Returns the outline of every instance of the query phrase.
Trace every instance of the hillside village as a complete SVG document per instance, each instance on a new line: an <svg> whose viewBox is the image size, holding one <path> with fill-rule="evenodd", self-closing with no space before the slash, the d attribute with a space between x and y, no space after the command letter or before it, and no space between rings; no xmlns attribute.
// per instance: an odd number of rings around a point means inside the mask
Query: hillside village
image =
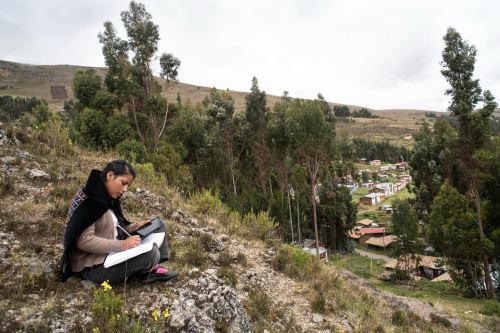
<svg viewBox="0 0 500 333"><path fill-rule="evenodd" d="M84 332L101 327L115 327L108 332L123 331L125 325L134 324L140 332L217 332L229 330L233 332L365 332L378 331L431 332L451 332L460 327L477 328L479 332L490 332L474 323L462 323L454 317L423 302L375 290L368 281L330 263L324 266L310 266L313 262L274 240L261 241L229 221L222 206L210 206L203 196L186 201L154 179L139 179L135 188L125 198L125 208L128 215L156 214L165 218L169 226L169 235L175 255L168 266L181 272L180 278L169 283L143 286L138 281L130 281L125 285L112 285L112 292L103 290L100 286L75 276L64 284L58 282L60 246L66 211L66 199L85 179L84 169L100 165L113 157L77 149L66 157L56 155L50 148L33 140L31 131L23 135L0 123L0 169L2 173L0 216L0 261L1 277L0 326L2 332ZM113 315L120 314L124 322L109 322L98 309L106 294L119 304ZM280 262L294 257L302 259L282 266ZM318 306L318 302L326 302L327 311ZM409 322L407 312L412 314Z"/></svg>
<svg viewBox="0 0 500 333"><path fill-rule="evenodd" d="M500 332L500 122L494 88L483 86L474 75L477 50L453 26L446 29L440 67L448 89L440 91L425 83L427 94L447 105L445 113L423 110L380 110L328 101L322 93L342 97L331 81L323 88L309 83L306 76L316 74L312 67L302 66L308 73L295 73L300 87L320 90L304 99L290 79L271 96L263 88L282 75L275 65L271 71L258 61L260 52L245 52L257 67L249 66L247 92L198 86L179 82L184 74L195 73L216 81L205 69L242 75L229 64L240 56L238 45L215 35L205 40L225 51L219 64L189 47L180 53L171 35L187 40L182 29L168 27L168 37L155 21L166 5L147 7L133 0L126 9L112 3L98 32L81 31L103 52L95 55L107 66L36 65L0 60L0 332L152 333L169 332L194 333L238 332L371 333L433 332L476 333ZM370 69L353 62L371 88L369 94L357 83L356 99L376 95L375 103L415 103L410 95L390 95L395 78L415 85L416 68L405 61L370 78ZM153 220L162 233L142 237ZM282 60L319 59L299 56L299 48ZM189 8L188 30L198 25ZM425 50L427 59L439 55L435 47ZM409 59L401 49L390 56ZM88 15L89 26L102 18ZM76 46L84 48L87 42L83 37ZM403 66L410 80L402 79ZM210 66L197 67L201 59ZM258 31L266 22L250 29ZM330 75L326 66L320 72Z"/></svg>

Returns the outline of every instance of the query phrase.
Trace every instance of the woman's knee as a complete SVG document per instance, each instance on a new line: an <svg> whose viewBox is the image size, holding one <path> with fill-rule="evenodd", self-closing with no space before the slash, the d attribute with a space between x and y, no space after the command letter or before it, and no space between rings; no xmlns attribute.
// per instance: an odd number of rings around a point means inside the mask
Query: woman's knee
<svg viewBox="0 0 500 333"><path fill-rule="evenodd" d="M166 225L164 221L162 219L160 225L160 226L157 231L154 232L166 232Z"/></svg>
<svg viewBox="0 0 500 333"><path fill-rule="evenodd" d="M158 248L156 244L154 244L152 249L144 254L145 258L144 259L145 263L149 268L152 267L159 262L160 258L160 253Z"/></svg>

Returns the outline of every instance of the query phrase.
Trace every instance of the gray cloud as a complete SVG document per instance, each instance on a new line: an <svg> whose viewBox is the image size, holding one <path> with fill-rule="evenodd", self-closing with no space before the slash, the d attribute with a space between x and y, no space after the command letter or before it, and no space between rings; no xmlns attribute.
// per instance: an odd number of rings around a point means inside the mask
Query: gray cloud
<svg viewBox="0 0 500 333"><path fill-rule="evenodd" d="M478 49L476 75L484 86L500 99L500 71L496 65L500 52L497 39L499 3L495 1L404 1L382 0L377 1L347 0L298 0L284 1L272 0L236 1L226 0L200 1L190 0L176 1L145 0L145 5L160 28L159 52L172 52L181 59L180 80L189 83L238 90L249 90L252 75L258 76L261 87L269 93L280 95L285 89L296 97L313 98L320 91L328 100L377 108L410 108L444 110L448 104L447 99L443 94L447 84L439 72L443 43L442 38L448 26L453 26ZM111 20L122 34L120 12L127 9L128 3L117 0L64 1L60 0L32 1L0 0L0 59L39 64L74 64L94 66L104 66L97 34L106 20Z"/></svg>

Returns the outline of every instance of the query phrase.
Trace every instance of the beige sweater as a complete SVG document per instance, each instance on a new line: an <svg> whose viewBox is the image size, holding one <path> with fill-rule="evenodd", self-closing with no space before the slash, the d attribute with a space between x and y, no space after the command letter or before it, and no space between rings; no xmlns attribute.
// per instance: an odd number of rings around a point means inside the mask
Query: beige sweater
<svg viewBox="0 0 500 333"><path fill-rule="evenodd" d="M114 239L114 234L115 230L113 220L113 216L111 210L109 210L101 216L101 217L82 232L76 242L76 247L72 248L69 256L71 267L73 272L80 272L85 268L101 264L105 261L106 255L110 252L117 252L122 251L123 241Z"/></svg>

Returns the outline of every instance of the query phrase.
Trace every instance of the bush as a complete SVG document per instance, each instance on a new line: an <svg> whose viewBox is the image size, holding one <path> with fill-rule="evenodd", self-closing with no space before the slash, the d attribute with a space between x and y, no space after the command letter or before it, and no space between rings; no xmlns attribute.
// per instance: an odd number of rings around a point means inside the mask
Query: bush
<svg viewBox="0 0 500 333"><path fill-rule="evenodd" d="M14 189L14 182L13 178L12 178L7 175L2 175L0 178L0 196L2 196L8 193L12 193L12 192Z"/></svg>
<svg viewBox="0 0 500 333"><path fill-rule="evenodd" d="M128 139L135 138L136 132L128 122L127 118L121 114L110 116L107 120L105 131L105 135L106 141L107 146L111 148L116 147L119 143Z"/></svg>
<svg viewBox="0 0 500 333"><path fill-rule="evenodd" d="M102 284L103 288L95 290L94 295L94 301L91 308L92 316L92 331L101 333L122 332L145 332L139 321L135 321L128 317L127 313L123 311L124 302L121 297L115 294L111 286L105 282Z"/></svg>
<svg viewBox="0 0 500 333"><path fill-rule="evenodd" d="M77 113L73 121L72 126L73 134L74 138L84 146L94 148L102 148L104 145L106 136L105 135L107 119L103 112L87 108Z"/></svg>
<svg viewBox="0 0 500 333"><path fill-rule="evenodd" d="M256 289L254 289L249 291L249 299L245 306L247 312L251 319L258 320L262 318L266 318L270 317L271 311L271 307L272 303L268 295L263 291Z"/></svg>
<svg viewBox="0 0 500 333"><path fill-rule="evenodd" d="M395 310L391 318L392 324L398 326L407 326L408 324L408 318L405 312L404 312L400 310Z"/></svg>
<svg viewBox="0 0 500 333"><path fill-rule="evenodd" d="M148 184L150 184L157 181L158 180L156 176L153 164L148 162L149 163L142 163L144 164L137 163L133 164L133 166L136 172L137 176L137 178L139 178L144 182Z"/></svg>
<svg viewBox="0 0 500 333"><path fill-rule="evenodd" d="M190 202L193 206L195 212L200 214L207 215L217 218L224 214L228 211L228 208L224 205L219 197L217 192L214 194L207 190L203 190L202 192L197 192L191 195Z"/></svg>
<svg viewBox="0 0 500 333"><path fill-rule="evenodd" d="M274 258L272 264L275 269L283 272L290 277L300 280L307 280L318 274L321 270L318 258L298 248L288 245L282 245L279 249Z"/></svg>
<svg viewBox="0 0 500 333"><path fill-rule="evenodd" d="M112 115L114 110L119 108L119 101L117 97L110 93L104 90L99 90L95 95L92 101L92 106L96 109L102 111L107 115Z"/></svg>
<svg viewBox="0 0 500 333"><path fill-rule="evenodd" d="M320 313L324 313L326 309L326 299L324 294L320 292L316 292L314 297L311 303L311 309L315 312Z"/></svg>
<svg viewBox="0 0 500 333"><path fill-rule="evenodd" d="M261 211L256 215L252 212L245 215L242 220L242 223L246 230L248 238L252 238L264 240L272 236L275 230L274 220L270 217L268 212Z"/></svg>
<svg viewBox="0 0 500 333"><path fill-rule="evenodd" d="M488 300L483 303L479 312L484 315L491 316L496 316L500 317L500 302L495 300Z"/></svg>
<svg viewBox="0 0 500 333"><path fill-rule="evenodd" d="M199 267L204 267L208 260L207 259L206 251L200 241L196 239L188 240L185 245L185 249L184 253L180 256L179 261L190 266Z"/></svg>
<svg viewBox="0 0 500 333"><path fill-rule="evenodd" d="M235 287L237 283L237 279L235 271L229 267L220 267L217 272L218 277L224 280L226 284L230 285L233 287Z"/></svg>
<svg viewBox="0 0 500 333"><path fill-rule="evenodd" d="M192 177L189 167L183 164L183 160L187 153L186 149L181 144L173 145L166 142L161 142L150 159L158 172L165 176L168 184L179 187L186 190L192 189L194 187Z"/></svg>
<svg viewBox="0 0 500 333"><path fill-rule="evenodd" d="M145 162L147 155L146 147L139 141L135 139L128 139L123 141L116 146L117 151L123 158L133 162L141 163Z"/></svg>

